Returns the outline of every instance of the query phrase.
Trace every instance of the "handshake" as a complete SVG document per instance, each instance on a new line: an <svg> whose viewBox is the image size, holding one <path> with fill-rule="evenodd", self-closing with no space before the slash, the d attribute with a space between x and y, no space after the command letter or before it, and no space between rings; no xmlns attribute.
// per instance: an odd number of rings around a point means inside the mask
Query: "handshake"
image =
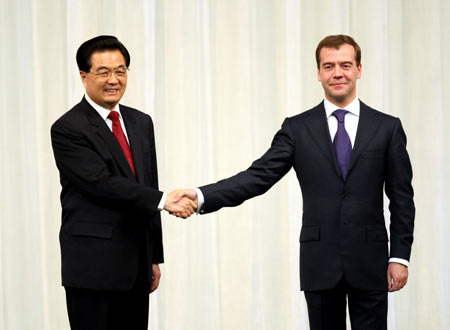
<svg viewBox="0 0 450 330"><path fill-rule="evenodd" d="M185 219L187 218L196 212L198 207L198 199L197 192L193 189L186 189L182 190L178 189L167 194L166 199L164 206L164 210L168 211L172 215Z"/></svg>

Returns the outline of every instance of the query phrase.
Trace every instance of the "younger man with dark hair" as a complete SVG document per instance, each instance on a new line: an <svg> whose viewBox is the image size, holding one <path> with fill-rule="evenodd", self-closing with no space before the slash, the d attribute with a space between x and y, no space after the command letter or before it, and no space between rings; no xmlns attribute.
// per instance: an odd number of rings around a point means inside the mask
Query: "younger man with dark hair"
<svg viewBox="0 0 450 330"><path fill-rule="evenodd" d="M286 118L267 152L246 170L224 180L195 189L179 191L178 197L186 196L198 202L201 214L217 211L223 207L239 205L248 199L266 192L293 167L297 175L303 196L303 216L300 237L300 284L307 302L311 330L346 330L346 308L347 300L353 330L387 330L387 292L399 290L406 284L408 276L408 264L412 246L415 210L411 183L412 171L406 147L406 137L399 119L373 109L359 100L356 93L356 84L361 75L361 50L351 36L333 35L325 38L319 43L316 53L319 80L324 90L325 99L313 108L290 118ZM385 225L383 201L383 187L390 201L390 251L388 247L388 235Z"/></svg>

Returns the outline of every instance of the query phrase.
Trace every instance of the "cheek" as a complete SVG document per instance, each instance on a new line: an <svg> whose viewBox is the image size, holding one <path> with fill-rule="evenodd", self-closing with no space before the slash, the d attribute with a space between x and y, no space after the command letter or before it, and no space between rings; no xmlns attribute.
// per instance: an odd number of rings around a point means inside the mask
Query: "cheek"
<svg viewBox="0 0 450 330"><path fill-rule="evenodd" d="M330 75L324 75L322 78L322 83L325 84L329 84L332 79L332 76Z"/></svg>
<svg viewBox="0 0 450 330"><path fill-rule="evenodd" d="M103 86L101 84L95 83L97 84L91 83L90 82L89 87L90 89L94 91L99 91L103 89Z"/></svg>
<svg viewBox="0 0 450 330"><path fill-rule="evenodd" d="M359 80L359 73L357 72L353 73L351 76L351 80L356 81L358 78Z"/></svg>

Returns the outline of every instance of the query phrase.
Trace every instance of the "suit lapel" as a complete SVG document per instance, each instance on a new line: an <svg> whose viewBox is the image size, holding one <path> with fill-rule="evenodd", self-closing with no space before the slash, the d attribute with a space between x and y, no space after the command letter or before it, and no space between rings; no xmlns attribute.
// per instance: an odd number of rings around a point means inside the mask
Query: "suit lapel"
<svg viewBox="0 0 450 330"><path fill-rule="evenodd" d="M358 124L357 132L355 140L355 144L352 151L349 168L349 173L357 161L380 126L382 119L375 110L372 109L360 101L360 116Z"/></svg>
<svg viewBox="0 0 450 330"><path fill-rule="evenodd" d="M334 150L331 139L325 110L323 102L307 113L308 115L305 120L306 121L305 125L316 144L317 144L323 153L330 162L337 174L341 177L341 174L335 157Z"/></svg>
<svg viewBox="0 0 450 330"><path fill-rule="evenodd" d="M136 175L138 182L143 182L144 178L143 160L142 155L143 155L142 148L141 139L138 134L138 129L137 125L136 120L128 110L125 106L121 106L121 112L126 128L131 150L133 157Z"/></svg>
<svg viewBox="0 0 450 330"><path fill-rule="evenodd" d="M117 140L103 119L91 105L83 98L82 102L86 111L86 115L91 126L93 126L97 131L100 137L104 142L107 147L110 151L116 161L118 165L127 178L135 180L135 178L127 161L119 144Z"/></svg>

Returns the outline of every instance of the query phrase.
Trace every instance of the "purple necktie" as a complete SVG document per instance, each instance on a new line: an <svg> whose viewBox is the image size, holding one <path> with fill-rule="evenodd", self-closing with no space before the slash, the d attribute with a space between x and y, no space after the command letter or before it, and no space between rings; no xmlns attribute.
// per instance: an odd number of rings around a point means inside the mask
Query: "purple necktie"
<svg viewBox="0 0 450 330"><path fill-rule="evenodd" d="M336 117L338 121L338 126L336 134L333 141L333 144L339 168L341 172L343 178L345 181L349 167L352 148L350 138L345 128L344 123L345 116L349 111L340 109L333 112L332 115Z"/></svg>

